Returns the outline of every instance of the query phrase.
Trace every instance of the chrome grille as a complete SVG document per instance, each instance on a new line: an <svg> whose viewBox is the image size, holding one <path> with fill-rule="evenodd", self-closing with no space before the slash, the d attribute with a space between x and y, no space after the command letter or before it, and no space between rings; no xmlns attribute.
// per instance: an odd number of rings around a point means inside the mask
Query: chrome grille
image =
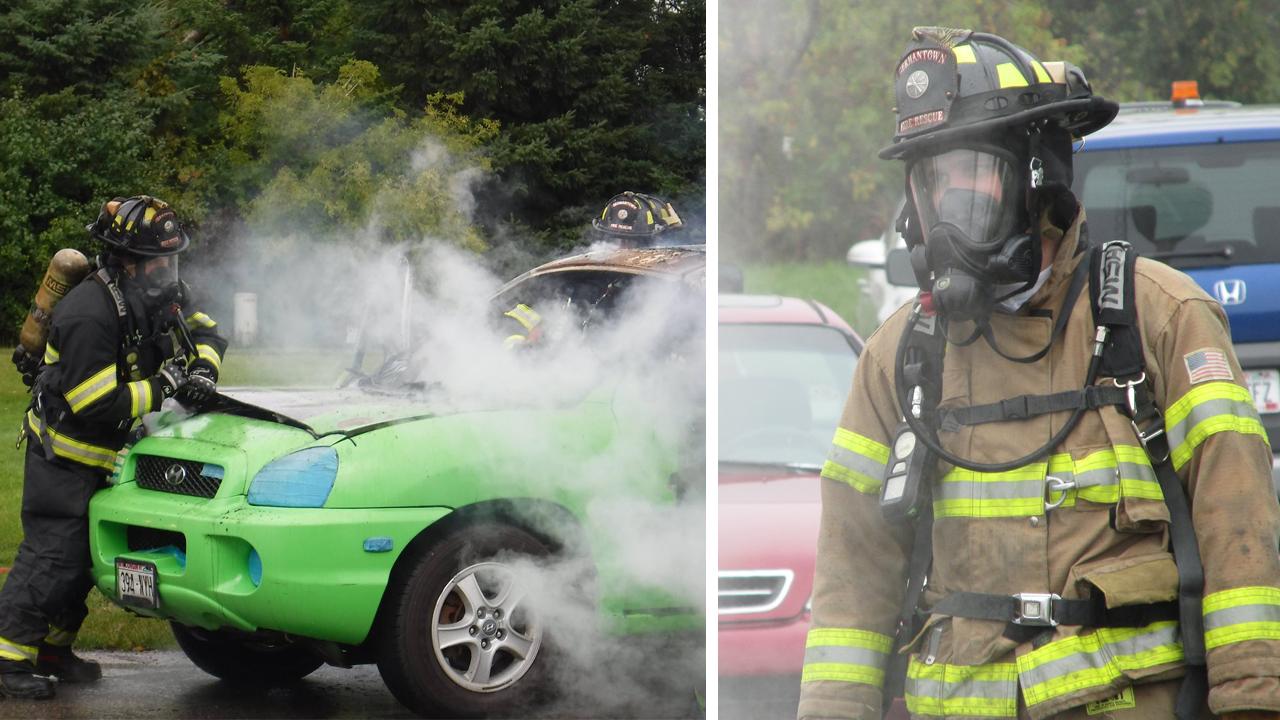
<svg viewBox="0 0 1280 720"><path fill-rule="evenodd" d="M781 605L791 587L794 577L793 571L786 569L776 570L720 571L718 577L718 611L719 615L765 612L771 611Z"/></svg>
<svg viewBox="0 0 1280 720"><path fill-rule="evenodd" d="M213 473L207 472L205 463L156 456L140 455L136 459L135 478L138 485L146 489L195 497L211 498L216 495L222 480L220 467ZM169 475L171 468L181 468L181 473L175 471ZM181 477L181 481L175 482L177 476Z"/></svg>

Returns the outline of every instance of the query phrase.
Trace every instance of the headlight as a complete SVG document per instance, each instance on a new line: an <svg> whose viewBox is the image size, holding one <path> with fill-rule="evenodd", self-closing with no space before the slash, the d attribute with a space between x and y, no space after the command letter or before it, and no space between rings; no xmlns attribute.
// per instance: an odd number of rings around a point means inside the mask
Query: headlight
<svg viewBox="0 0 1280 720"><path fill-rule="evenodd" d="M306 449L289 454L266 465L254 477L249 488L248 503L257 506L286 507L323 507L333 486L338 468L338 455L332 447Z"/></svg>

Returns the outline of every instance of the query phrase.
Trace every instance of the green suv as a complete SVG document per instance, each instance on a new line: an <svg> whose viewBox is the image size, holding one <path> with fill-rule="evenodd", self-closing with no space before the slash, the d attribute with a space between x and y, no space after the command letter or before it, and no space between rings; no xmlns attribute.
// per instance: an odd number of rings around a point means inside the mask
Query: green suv
<svg viewBox="0 0 1280 720"><path fill-rule="evenodd" d="M703 594L665 582L662 573L636 571L645 536L627 528L658 526L674 517L703 543L705 322L705 249L688 247L604 251L561 260L534 269L505 285L490 301L494 318L521 301L562 318L540 347L492 351L536 367L541 356L571 347L585 361L567 373L532 374L483 397L456 397L448 377L430 376L430 346L392 354L371 374L353 370L337 390L223 390L212 409L153 432L129 448L114 486L95 495L90 508L92 554L97 585L104 595L134 612L170 621L180 647L198 667L223 679L267 683L297 680L323 665L375 663L396 699L422 715L479 716L517 712L552 689L548 667L567 644L591 641L582 631L610 635L702 629ZM705 555L701 545L660 561L663 567L692 566L676 578L700 575Z"/></svg>

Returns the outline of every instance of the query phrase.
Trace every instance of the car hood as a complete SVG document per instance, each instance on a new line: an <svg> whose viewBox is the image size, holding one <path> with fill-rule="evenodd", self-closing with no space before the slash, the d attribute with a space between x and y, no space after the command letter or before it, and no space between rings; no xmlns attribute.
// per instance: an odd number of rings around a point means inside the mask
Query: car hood
<svg viewBox="0 0 1280 720"><path fill-rule="evenodd" d="M375 395L360 389L302 388L219 388L221 402L214 406L214 411L268 420L302 428L317 436L334 433L355 434L398 422L456 412L460 409L446 406L443 402L420 396L406 396L388 393Z"/></svg>
<svg viewBox="0 0 1280 720"><path fill-rule="evenodd" d="M811 593L821 507L820 480L815 474L774 473L721 473L719 488L719 567L722 572L747 572L755 570L790 570L795 575L786 596L776 608L766 612L720 615L720 622L746 621L794 617L801 613Z"/></svg>

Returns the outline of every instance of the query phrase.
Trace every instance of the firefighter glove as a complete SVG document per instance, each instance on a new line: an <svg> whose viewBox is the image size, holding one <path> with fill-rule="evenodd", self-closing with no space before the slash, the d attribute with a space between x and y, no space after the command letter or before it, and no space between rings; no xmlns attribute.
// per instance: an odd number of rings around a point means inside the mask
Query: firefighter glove
<svg viewBox="0 0 1280 720"><path fill-rule="evenodd" d="M216 381L211 377L212 373L208 368L202 366L194 368L188 375L186 383L181 386L176 397L182 404L198 408L208 401L214 395L216 388Z"/></svg>
<svg viewBox="0 0 1280 720"><path fill-rule="evenodd" d="M158 371L155 377L159 381L161 394L166 398L172 397L189 382L187 372L178 364L173 362L168 362Z"/></svg>

